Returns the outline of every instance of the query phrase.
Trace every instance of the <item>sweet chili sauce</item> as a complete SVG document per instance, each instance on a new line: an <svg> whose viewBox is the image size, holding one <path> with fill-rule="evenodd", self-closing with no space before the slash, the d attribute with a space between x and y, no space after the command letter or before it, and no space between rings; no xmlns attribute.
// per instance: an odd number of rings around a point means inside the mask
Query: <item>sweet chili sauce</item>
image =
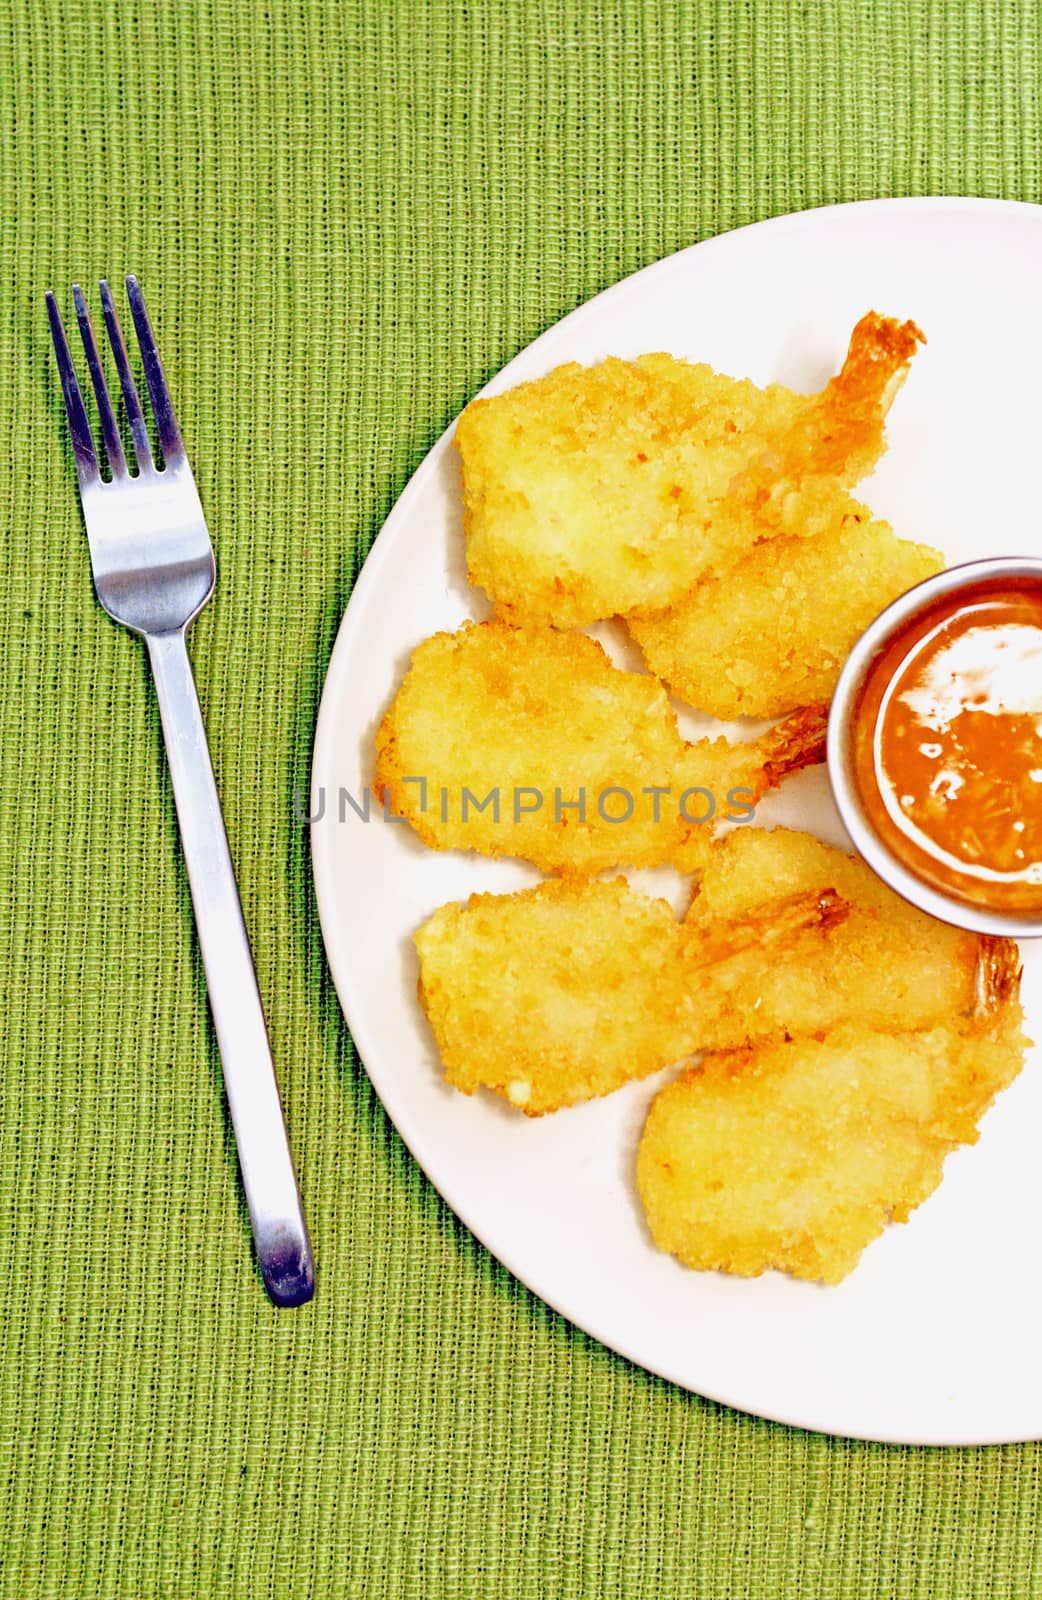
<svg viewBox="0 0 1042 1600"><path fill-rule="evenodd" d="M857 781L872 823L893 852L922 880L965 901L1003 911L1042 911L1042 580L1000 578L942 598L911 619L881 650L866 673L855 714L854 752Z"/></svg>

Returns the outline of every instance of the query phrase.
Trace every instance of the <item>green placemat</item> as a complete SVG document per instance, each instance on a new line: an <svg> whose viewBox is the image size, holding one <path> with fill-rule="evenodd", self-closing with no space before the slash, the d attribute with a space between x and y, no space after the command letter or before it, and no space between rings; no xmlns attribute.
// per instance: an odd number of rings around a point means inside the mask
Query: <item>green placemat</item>
<svg viewBox="0 0 1042 1600"><path fill-rule="evenodd" d="M364 553L409 474L458 408L495 369L560 315L627 272L701 237L779 211L873 195L934 192L1040 198L1040 8L1030 3L861 0L683 5L664 0L338 4L331 0L3 0L0 4L0 455L5 611L0 847L5 953L0 1243L1 1593L12 1600L345 1596L994 1596L1042 1594L1038 1448L923 1452L830 1441L730 1413L651 1378L577 1333L515 1283L458 1225L400 1146L352 1052L324 963L294 785L306 784L317 700L335 629ZM219 554L218 598L194 631L194 657L319 1261L319 1296L297 1314L270 1310L251 1261L152 698L141 649L95 607L41 292L131 268L145 285Z"/></svg>

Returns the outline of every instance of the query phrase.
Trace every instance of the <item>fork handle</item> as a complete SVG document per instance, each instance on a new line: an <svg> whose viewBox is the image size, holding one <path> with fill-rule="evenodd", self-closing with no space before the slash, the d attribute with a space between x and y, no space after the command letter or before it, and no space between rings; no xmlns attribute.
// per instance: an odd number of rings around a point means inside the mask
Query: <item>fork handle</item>
<svg viewBox="0 0 1042 1600"><path fill-rule="evenodd" d="M186 642L186 629L145 635L155 681L196 922L254 1239L266 1288L275 1304L294 1307L310 1299L315 1288L312 1256L280 1102L267 1030Z"/></svg>

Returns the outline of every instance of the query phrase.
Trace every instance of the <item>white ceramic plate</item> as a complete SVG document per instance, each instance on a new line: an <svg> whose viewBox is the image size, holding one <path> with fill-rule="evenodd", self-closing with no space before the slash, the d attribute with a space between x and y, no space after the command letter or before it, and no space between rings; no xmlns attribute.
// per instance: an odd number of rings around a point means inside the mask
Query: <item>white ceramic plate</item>
<svg viewBox="0 0 1042 1600"><path fill-rule="evenodd" d="M771 1274L753 1282L688 1271L652 1247L635 1194L634 1152L648 1104L668 1073L586 1106L530 1121L485 1094L469 1099L445 1087L417 994L412 932L439 904L477 890L509 891L538 880L530 867L426 850L404 824L337 816L341 788L359 800L371 778L372 734L418 641L488 610L465 582L456 461L447 435L416 472L375 543L342 622L322 698L313 769L313 853L321 923L337 989L358 1050L389 1115L432 1182L483 1243L534 1292L612 1349L689 1389L754 1413L829 1432L911 1443L993 1442L1042 1437L1042 1162L1042 1050L985 1119L979 1143L950 1157L942 1187L905 1225L889 1228L843 1285L829 1289ZM780 218L693 247L638 273L564 319L508 365L488 388L493 393L565 362L660 350L709 362L726 373L816 389L840 364L853 323L869 307L916 320L929 337L889 418L890 451L860 493L903 534L939 546L952 561L1010 552L1042 554L1037 485L1042 416L1042 208L1000 202L928 199L862 203ZM837 844L844 841L822 769L800 775L758 808L757 821L804 826ZM1024 948L1029 1031L1042 1040L1042 948ZM667 874L636 874L634 880L682 900L683 883Z"/></svg>

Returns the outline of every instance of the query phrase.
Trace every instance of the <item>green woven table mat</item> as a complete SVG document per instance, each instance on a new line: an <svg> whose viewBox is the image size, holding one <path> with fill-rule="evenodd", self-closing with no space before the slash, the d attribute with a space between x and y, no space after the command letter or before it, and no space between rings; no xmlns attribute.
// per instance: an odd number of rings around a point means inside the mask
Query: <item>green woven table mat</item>
<svg viewBox="0 0 1042 1600"><path fill-rule="evenodd" d="M687 4L658 0L335 3L331 0L0 0L0 458L5 614L0 857L4 950L0 1227L0 1593L9 1600L387 1596L953 1597L1042 1595L1039 1447L930 1452L832 1441L735 1414L658 1382L578 1333L512 1280L457 1223L402 1149L352 1051L325 965L294 786L306 784L318 697L335 630L363 556L406 479L458 408L502 363L561 315L624 274L697 239L779 211L876 195L949 192L1040 199L1042 24L1037 4L930 0ZM127 269L142 276L218 550L220 587L194 633L194 659L316 1247L320 1292L305 1311L278 1314L266 1304L250 1253L152 696L140 647L95 606L41 293Z"/></svg>

